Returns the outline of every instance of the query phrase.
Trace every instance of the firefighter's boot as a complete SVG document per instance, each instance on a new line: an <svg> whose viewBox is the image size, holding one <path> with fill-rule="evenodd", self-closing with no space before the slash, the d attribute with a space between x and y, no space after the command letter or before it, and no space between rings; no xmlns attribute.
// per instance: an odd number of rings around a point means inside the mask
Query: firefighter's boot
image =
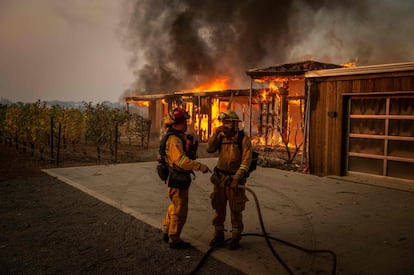
<svg viewBox="0 0 414 275"><path fill-rule="evenodd" d="M241 240L232 238L229 245L229 250L234 250L238 249L240 245L239 246L239 241Z"/></svg>
<svg viewBox="0 0 414 275"><path fill-rule="evenodd" d="M166 243L170 242L169 241L169 238L168 233L163 233L162 240L163 241Z"/></svg>
<svg viewBox="0 0 414 275"><path fill-rule="evenodd" d="M175 249L188 249L192 247L190 243L188 242L186 242L182 240L179 241L174 243L170 243L169 246L170 248Z"/></svg>
<svg viewBox="0 0 414 275"><path fill-rule="evenodd" d="M209 245L212 247L214 247L222 245L224 242L224 237L222 236L217 236L215 237L211 240Z"/></svg>

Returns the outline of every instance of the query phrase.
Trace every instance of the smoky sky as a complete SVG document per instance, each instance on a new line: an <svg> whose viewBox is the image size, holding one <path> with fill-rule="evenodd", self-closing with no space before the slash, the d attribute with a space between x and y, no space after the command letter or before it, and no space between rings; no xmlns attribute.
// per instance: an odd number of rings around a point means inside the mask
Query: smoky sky
<svg viewBox="0 0 414 275"><path fill-rule="evenodd" d="M125 3L124 14L120 27L123 42L131 54L129 65L134 73L135 81L125 94L154 93L167 93L178 90L192 88L216 77L229 76L229 85L233 88L249 88L249 79L245 73L248 69L265 67L311 59L319 61L340 64L353 60L358 60L358 65L414 61L414 51L412 47L414 40L414 2L401 0L345 0L339 1L317 0L257 0L206 0L202 1L188 0L136 0Z"/></svg>
<svg viewBox="0 0 414 275"><path fill-rule="evenodd" d="M120 96L134 79L128 67L128 54L118 36L118 31L121 14L121 1L99 0L0 0L0 97L6 98L12 101L32 102L37 100L90 101L94 102L111 101L118 101Z"/></svg>

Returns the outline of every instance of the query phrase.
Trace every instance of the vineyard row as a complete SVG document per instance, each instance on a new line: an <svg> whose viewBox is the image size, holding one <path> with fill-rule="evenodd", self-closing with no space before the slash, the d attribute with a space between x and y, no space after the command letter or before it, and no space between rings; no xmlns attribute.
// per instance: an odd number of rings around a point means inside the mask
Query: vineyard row
<svg viewBox="0 0 414 275"><path fill-rule="evenodd" d="M33 103L6 105L0 105L0 141L6 145L20 147L26 151L30 151L33 156L36 152L40 155L41 159L46 158L59 162L60 149L71 150L74 154L81 151L86 154L85 149L94 148L97 160L101 159L103 151L109 151L112 162L117 160L117 153L121 138L128 140L130 145L132 140L138 140L141 147L148 147L151 121L137 114L132 114L123 109L109 107L103 104L84 103L82 108L66 108L56 105L49 107L44 103L38 101Z"/></svg>

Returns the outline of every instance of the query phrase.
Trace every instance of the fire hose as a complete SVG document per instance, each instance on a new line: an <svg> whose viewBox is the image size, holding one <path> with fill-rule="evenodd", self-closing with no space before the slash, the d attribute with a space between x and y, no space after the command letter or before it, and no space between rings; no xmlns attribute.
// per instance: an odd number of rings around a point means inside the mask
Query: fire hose
<svg viewBox="0 0 414 275"><path fill-rule="evenodd" d="M255 203L262 232L262 234L254 233L245 233L240 236L246 236L263 237L276 260L281 264L288 273L293 275L294 273L286 263L280 256L276 251L272 244L270 240L278 241L283 244L294 248L310 254L328 254L332 256L332 267L331 274L336 274L336 255L333 251L329 250L316 250L305 248L295 244L288 242L284 240L269 236L268 235L265 228L258 199L254 191L251 189L243 185L240 185L239 188L243 189L249 192L253 196ZM203 265L206 260L211 253L216 249L222 246L231 240L231 238L225 240L221 245L214 246L207 250L197 265L190 273L192 275L197 273Z"/></svg>

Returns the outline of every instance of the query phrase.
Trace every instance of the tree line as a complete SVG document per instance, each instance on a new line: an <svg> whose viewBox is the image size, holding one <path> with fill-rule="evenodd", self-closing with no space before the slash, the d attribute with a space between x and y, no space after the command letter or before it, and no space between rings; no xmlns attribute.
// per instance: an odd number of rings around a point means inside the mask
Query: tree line
<svg viewBox="0 0 414 275"><path fill-rule="evenodd" d="M47 106L45 102L38 101L34 103L20 103L9 105L0 105L0 140L4 145L13 146L25 152L29 150L32 155L38 152L42 160L50 154L50 159L57 159L60 149L78 151L80 145L94 146L96 153L96 157L100 160L102 148L109 148L112 159L116 161L117 149L121 134L128 138L130 144L132 138L138 138L144 147L145 139L148 144L150 126L151 122L138 114L132 114L122 108L111 108L102 103L94 104L84 102L80 108L68 108L57 105Z"/></svg>

